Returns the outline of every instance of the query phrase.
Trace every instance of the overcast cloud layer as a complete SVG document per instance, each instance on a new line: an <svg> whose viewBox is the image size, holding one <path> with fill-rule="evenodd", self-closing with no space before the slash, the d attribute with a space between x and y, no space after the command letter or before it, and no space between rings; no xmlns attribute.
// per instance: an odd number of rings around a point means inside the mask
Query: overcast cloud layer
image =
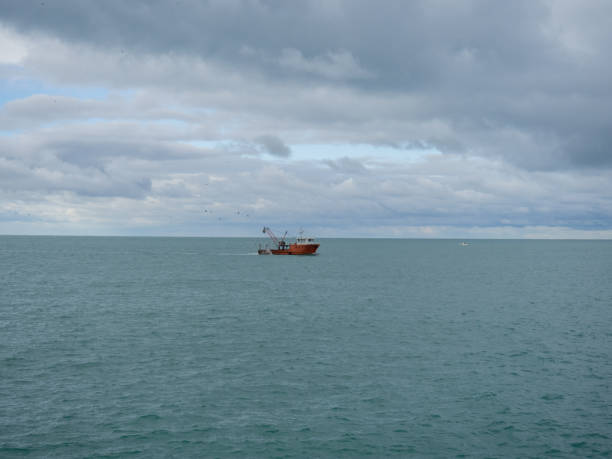
<svg viewBox="0 0 612 459"><path fill-rule="evenodd" d="M331 0L290 2L278 1L23 1L0 0L0 234L83 234L258 235L262 224L293 232L301 227L320 236L464 237L612 237L612 3L607 1L379 1Z"/></svg>

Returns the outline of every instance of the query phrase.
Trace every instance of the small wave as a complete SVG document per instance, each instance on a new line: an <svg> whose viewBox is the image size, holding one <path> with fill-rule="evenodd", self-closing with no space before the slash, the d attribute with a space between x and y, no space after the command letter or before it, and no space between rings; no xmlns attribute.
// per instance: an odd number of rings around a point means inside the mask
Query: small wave
<svg viewBox="0 0 612 459"><path fill-rule="evenodd" d="M86 362L76 362L71 364L72 367L80 369L84 369L96 367L101 365L101 363L97 361L90 361Z"/></svg>
<svg viewBox="0 0 612 459"><path fill-rule="evenodd" d="M587 446L587 442L583 441L579 442L571 443L571 446L575 448L582 448L586 446Z"/></svg>
<svg viewBox="0 0 612 459"><path fill-rule="evenodd" d="M512 358L521 357L526 355L529 353L526 351L520 351L512 353L509 356Z"/></svg>
<svg viewBox="0 0 612 459"><path fill-rule="evenodd" d="M7 357L1 360L4 365L10 366L17 365L27 361L25 358L14 356L10 356L12 357Z"/></svg>
<svg viewBox="0 0 612 459"><path fill-rule="evenodd" d="M137 419L142 420L157 420L161 419L160 416L159 416L155 414L148 414L146 415L141 416Z"/></svg>
<svg viewBox="0 0 612 459"><path fill-rule="evenodd" d="M595 433L591 433L585 434L580 436L580 438L594 438L599 439L608 440L610 437L600 433L594 432Z"/></svg>
<svg viewBox="0 0 612 459"><path fill-rule="evenodd" d="M564 396L560 394L546 394L542 396L541 399L549 401L556 400L560 400L564 399Z"/></svg>
<svg viewBox="0 0 612 459"><path fill-rule="evenodd" d="M124 456L141 455L143 451L141 450L124 450L126 451L121 451L116 453L118 457L119 456ZM111 457L115 457L115 453L114 455L113 453Z"/></svg>
<svg viewBox="0 0 612 459"><path fill-rule="evenodd" d="M23 455L27 455L31 452L35 451L35 450L31 448L7 447L0 447L0 453L6 453L11 455L16 454Z"/></svg>

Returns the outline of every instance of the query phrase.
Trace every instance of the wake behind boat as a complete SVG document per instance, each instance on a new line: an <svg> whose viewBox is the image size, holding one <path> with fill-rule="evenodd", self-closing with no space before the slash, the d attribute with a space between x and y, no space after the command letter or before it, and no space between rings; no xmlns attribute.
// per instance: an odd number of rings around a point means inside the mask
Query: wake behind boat
<svg viewBox="0 0 612 459"><path fill-rule="evenodd" d="M270 237L274 245L270 248L266 246L262 248L260 244L258 252L259 255L315 255L319 245L313 238L305 237L303 235L303 231L301 231L299 236L295 238L295 242L288 243L285 239L287 233L285 233L281 239L277 238L275 234L268 227L264 227L262 232Z"/></svg>

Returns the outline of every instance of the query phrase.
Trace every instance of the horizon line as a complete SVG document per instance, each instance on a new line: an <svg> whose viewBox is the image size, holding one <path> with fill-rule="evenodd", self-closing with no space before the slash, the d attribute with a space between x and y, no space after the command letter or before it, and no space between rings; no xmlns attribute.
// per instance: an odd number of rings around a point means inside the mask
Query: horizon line
<svg viewBox="0 0 612 459"><path fill-rule="evenodd" d="M591 238L579 237L477 237L410 237L388 236L326 236L324 237L317 237L314 239L364 239L387 240L470 240L474 241L479 240L485 241L489 240L524 241L612 241L612 238L596 237ZM59 238L63 237L102 238L171 238L210 239L269 239L263 236L211 236L201 235L197 236L191 235L116 235L94 234L0 234L0 237L55 237Z"/></svg>

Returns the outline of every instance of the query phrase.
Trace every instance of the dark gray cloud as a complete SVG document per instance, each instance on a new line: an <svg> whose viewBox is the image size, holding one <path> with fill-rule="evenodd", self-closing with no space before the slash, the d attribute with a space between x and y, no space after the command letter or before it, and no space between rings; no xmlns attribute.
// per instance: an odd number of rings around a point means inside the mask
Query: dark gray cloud
<svg viewBox="0 0 612 459"><path fill-rule="evenodd" d="M367 172L366 168L361 161L347 157L343 157L336 160L325 160L324 163L334 170L346 174L362 174Z"/></svg>
<svg viewBox="0 0 612 459"><path fill-rule="evenodd" d="M262 148L265 152L270 154L274 156L283 157L289 157L291 153L291 148L284 144L282 140L275 136L271 135L264 135L256 138L255 140L256 144Z"/></svg>

